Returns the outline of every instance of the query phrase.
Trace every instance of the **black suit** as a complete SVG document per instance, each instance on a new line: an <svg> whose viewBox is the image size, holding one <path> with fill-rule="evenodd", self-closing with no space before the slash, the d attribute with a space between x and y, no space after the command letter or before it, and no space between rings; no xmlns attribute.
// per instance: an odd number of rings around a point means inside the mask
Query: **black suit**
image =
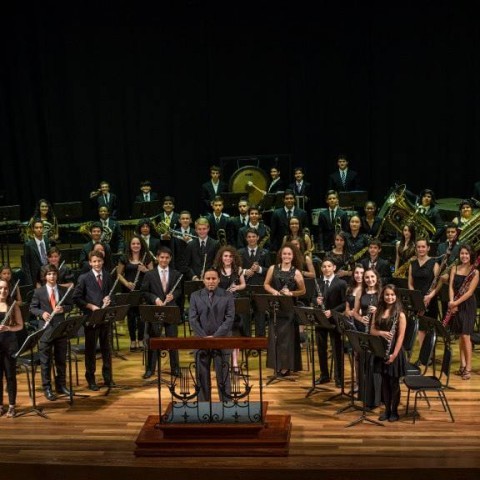
<svg viewBox="0 0 480 480"><path fill-rule="evenodd" d="M93 249L94 244L92 240L82 246L80 253L79 260L79 266L81 269L82 273L87 273L90 269L89 260L88 258L89 254ZM109 271L112 269L112 254L110 244L102 243L105 249L104 268Z"/></svg>
<svg viewBox="0 0 480 480"><path fill-rule="evenodd" d="M192 238L188 243L184 239L176 237L172 237L172 247L173 256L171 264L175 269L179 271L187 277L189 272L189 268L186 262L186 251L187 245L196 240ZM188 234L195 235L195 230L189 227L186 233Z"/></svg>
<svg viewBox="0 0 480 480"><path fill-rule="evenodd" d="M270 227L261 222L255 227L248 225L239 229L237 240L237 248L247 247L246 235L249 228L254 228L257 230L259 237L258 243L264 242L262 244L264 248L269 249L270 245L270 239L263 240L267 235L270 237L271 233Z"/></svg>
<svg viewBox="0 0 480 480"><path fill-rule="evenodd" d="M145 198L143 193L140 194L135 197L135 202L137 202L141 203L146 202ZM149 202L158 200L158 195L156 192L150 191L149 194L150 197Z"/></svg>
<svg viewBox="0 0 480 480"><path fill-rule="evenodd" d="M107 206L109 210L111 219L115 219L118 218L119 203L117 195L113 193L109 193L108 201L107 202L103 194L101 194L96 197L97 205L97 209L103 206Z"/></svg>
<svg viewBox="0 0 480 480"><path fill-rule="evenodd" d="M157 298L164 301L167 295L175 285L181 275L181 273L171 268L168 269L168 274L167 291L164 291L161 281L159 267L145 273L141 289L148 303L154 306ZM146 323L146 339L148 344L148 338L161 337L163 326L165 327L165 337L178 337L178 326L173 324L164 324L159 323L151 324ZM149 350L146 370L151 372L155 372L158 356L158 351ZM170 366L173 373L178 375L180 367L178 351L170 351ZM183 312L183 302L182 287L181 283L173 290L174 302Z"/></svg>
<svg viewBox="0 0 480 480"><path fill-rule="evenodd" d="M335 377L337 382L343 382L343 362L342 339L340 331L336 328L332 330L328 330L324 328L316 327L316 337L320 369L320 376L325 378L330 376L328 362L328 336L330 335L334 359ZM332 281L329 287L325 289L325 283L323 278L318 280L319 286L323 293L324 299L325 310L332 310L340 312L345 311L347 283L339 277L335 276ZM333 318L331 318L330 323L334 324Z"/></svg>
<svg viewBox="0 0 480 480"><path fill-rule="evenodd" d="M352 191L359 190L359 184L358 173L348 168L346 176L345 185L342 183L340 172L341 171L337 170L329 175L328 180L328 185L327 190L334 190L338 192L347 192Z"/></svg>
<svg viewBox="0 0 480 480"><path fill-rule="evenodd" d="M291 183L288 187L288 189L293 191L296 197L299 196L304 196L304 208L309 214L311 210L310 206L311 204L312 191L311 184L308 182L303 181L300 190L297 186L297 182Z"/></svg>
<svg viewBox="0 0 480 480"><path fill-rule="evenodd" d="M51 388L51 371L52 347L54 354L56 375L55 380L56 388L66 387L66 361L68 338L63 337L52 340L51 335L56 326L65 320L65 314L63 314L56 314L49 323L39 342L39 351L41 366L42 385L44 389ZM47 286L43 286L35 289L30 305L30 313L38 318L40 328L44 327L45 323L42 317L44 312L51 314L53 310L50 301ZM72 310L72 301L67 297L62 304L65 313ZM68 289L58 285L58 298L55 299L57 303L63 298Z"/></svg>
<svg viewBox="0 0 480 480"><path fill-rule="evenodd" d="M271 234L270 243L272 250L277 251L281 247L284 236L288 234L289 230L288 226L289 222L285 208L281 207L282 208L275 209L272 215L270 227L271 229ZM292 216L296 217L300 220L301 228L309 227L308 216L305 210L294 207Z"/></svg>
<svg viewBox="0 0 480 480"><path fill-rule="evenodd" d="M318 233L317 238L320 251L329 251L334 247L335 227L337 220L340 224L341 230L346 231L348 222L348 215L345 211L337 207L334 218L334 222L332 223L329 209L323 209L319 212L318 221Z"/></svg>
<svg viewBox="0 0 480 480"><path fill-rule="evenodd" d="M248 214L245 219L246 219L246 224L244 225L242 220L244 219L239 216L230 217L230 221L228 225L227 238L229 244L238 248L244 247L243 242L239 244L238 241L239 237L238 236L240 229L244 227L244 226L248 226L249 221Z"/></svg>
<svg viewBox="0 0 480 480"><path fill-rule="evenodd" d="M274 193L281 192L285 190L284 181L280 178L278 178L278 179L274 184L273 181L270 181L268 186L267 189L266 188L267 193Z"/></svg>
<svg viewBox="0 0 480 480"><path fill-rule="evenodd" d="M36 283L40 283L40 272L43 264L39 250L36 243L36 239L31 239L24 244L24 249L23 268L25 275L25 279L28 285L36 285ZM44 240L46 252L48 252L50 245L48 238L44 236Z"/></svg>
<svg viewBox="0 0 480 480"><path fill-rule="evenodd" d="M107 226L111 231L111 238L108 243L113 253L124 253L125 249L125 242L123 234L120 225L117 221L108 218L105 225L103 220L99 219L99 223L101 223L102 227Z"/></svg>
<svg viewBox="0 0 480 480"><path fill-rule="evenodd" d="M161 244L160 239L159 239L155 237L150 234L148 239L148 243L146 240L145 242L149 251L155 257L157 253L157 251Z"/></svg>
<svg viewBox="0 0 480 480"><path fill-rule="evenodd" d="M210 226L208 235L215 240L219 240L218 234L219 230L224 230L226 237L226 242L230 244L227 234L229 231L231 234L230 219L226 214L222 214L218 222L217 222L215 217L213 213L207 216L208 221Z"/></svg>
<svg viewBox="0 0 480 480"><path fill-rule="evenodd" d="M95 384L96 358L96 348L97 342L99 339L103 363L102 373L105 383L108 384L113 381L111 360L110 335L110 325L105 323L100 326L85 325L85 365L86 371L85 376L89 385ZM102 287L100 287L92 270L79 276L78 281L73 294L73 301L82 311L87 317L87 324L92 312L87 306L88 302L102 309L103 299L109 294L112 284L109 272L104 269L102 272Z"/></svg>
<svg viewBox="0 0 480 480"><path fill-rule="evenodd" d="M378 257L376 262L374 266L375 269L378 273L381 278L382 284L384 286L392 282L392 276L391 265L386 259ZM370 259L367 254L367 257L362 259L360 262L362 266L366 269L370 267Z"/></svg>
<svg viewBox="0 0 480 480"><path fill-rule="evenodd" d="M228 187L226 183L220 180L218 185L217 192L215 192L212 182L210 181L203 183L201 187L201 200L203 208L204 208L204 212L211 212L211 203L214 199L214 197L228 191Z"/></svg>
<svg viewBox="0 0 480 480"><path fill-rule="evenodd" d="M232 294L220 288L216 289L210 303L208 290L205 288L192 293L190 298L189 319L190 325L196 337L204 337L208 336L219 337L231 336L235 314L234 298ZM210 365L213 358L215 368L218 388L221 400L228 400L225 396L221 394L221 389L230 394L230 384L228 370L230 350L213 351L200 350L196 352L197 374L200 391L198 397L198 401L209 401L211 397L210 376Z"/></svg>
<svg viewBox="0 0 480 480"><path fill-rule="evenodd" d="M204 264L204 256L201 252L200 242L198 239L194 239L186 245L185 254L185 260L187 279L190 280L195 276L200 278ZM207 236L205 250L206 256L205 269L212 267L216 254L219 248L218 242Z"/></svg>

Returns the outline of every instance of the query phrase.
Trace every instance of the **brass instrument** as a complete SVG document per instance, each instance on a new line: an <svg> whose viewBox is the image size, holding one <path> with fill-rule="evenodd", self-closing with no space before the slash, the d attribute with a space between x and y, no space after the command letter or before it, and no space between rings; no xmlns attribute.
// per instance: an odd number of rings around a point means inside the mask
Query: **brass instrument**
<svg viewBox="0 0 480 480"><path fill-rule="evenodd" d="M183 234L182 231L176 230L173 229L169 227L168 231L176 238L184 240L185 235L186 236L189 237L193 239L199 239L199 237L195 235L190 233L186 234Z"/></svg>
<svg viewBox="0 0 480 480"><path fill-rule="evenodd" d="M109 226L102 225L102 232L101 236L100 241L104 243L110 243L110 242L112 238L113 231L112 230Z"/></svg>
<svg viewBox="0 0 480 480"><path fill-rule="evenodd" d="M477 212L462 226L460 234L458 236L458 241L463 244L468 243L476 253L480 250L480 212Z"/></svg>
<svg viewBox="0 0 480 480"><path fill-rule="evenodd" d="M155 224L155 229L159 235L164 235L168 233L170 229L169 224L168 225L165 221L161 221Z"/></svg>
<svg viewBox="0 0 480 480"><path fill-rule="evenodd" d="M323 300L324 300L324 296L322 291L321 290L316 277L314 278L315 288L317 293L317 297L322 299L322 301L321 305L317 305L317 308L320 308L322 312L325 312L326 308Z"/></svg>
<svg viewBox="0 0 480 480"><path fill-rule="evenodd" d="M338 217L338 215L335 219L335 235L339 234L342 230L342 222L341 217Z"/></svg>
<svg viewBox="0 0 480 480"><path fill-rule="evenodd" d="M264 248L265 244L269 241L270 237L270 227L269 227L265 225L266 229L266 235L260 240L259 241L257 245L258 248Z"/></svg>
<svg viewBox="0 0 480 480"><path fill-rule="evenodd" d="M411 256L408 260L398 267L398 269L393 272L392 277L395 278L407 278L409 268L412 262L416 259L416 255Z"/></svg>
<svg viewBox="0 0 480 480"><path fill-rule="evenodd" d="M218 229L217 232L217 238L219 242L220 247L228 245L227 244L227 240L226 233L225 229Z"/></svg>
<svg viewBox="0 0 480 480"><path fill-rule="evenodd" d="M91 221L87 221L89 222L82 223L78 229L78 233L80 233L86 236L90 241L91 237L91 231L90 233L91 226L93 222Z"/></svg>
<svg viewBox="0 0 480 480"><path fill-rule="evenodd" d="M416 209L413 204L409 201L405 195L406 185L397 186L387 199L380 211L379 216L382 220L382 226L385 221L389 223L398 233L402 233L402 229L406 224L410 223L415 225L416 233L417 238L429 238L436 234L436 229L426 217L420 213L420 209Z"/></svg>

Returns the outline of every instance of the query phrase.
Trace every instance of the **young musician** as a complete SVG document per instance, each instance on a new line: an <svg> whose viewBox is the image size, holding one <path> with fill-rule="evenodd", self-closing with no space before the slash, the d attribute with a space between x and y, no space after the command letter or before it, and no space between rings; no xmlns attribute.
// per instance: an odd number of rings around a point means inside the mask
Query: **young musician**
<svg viewBox="0 0 480 480"><path fill-rule="evenodd" d="M397 287L392 284L388 284L383 288L379 298L379 301L370 332L373 335L382 337L386 341L387 351L385 360L378 358L375 359L376 366L380 371L382 378L382 398L385 405L385 411L380 415L379 420L384 421L394 422L399 420L398 409L400 401L400 378L404 376L406 372L406 362L405 355L403 351L403 343L406 327L406 317L400 299L397 295Z"/></svg>
<svg viewBox="0 0 480 480"><path fill-rule="evenodd" d="M338 170L330 174L328 178L328 190L334 190L338 192L346 192L359 190L358 172L349 169L349 163L345 155L342 154L337 156L337 162Z"/></svg>
<svg viewBox="0 0 480 480"><path fill-rule="evenodd" d="M24 245L24 270L26 283L37 287L41 285L40 278L40 271L42 266L48 264L47 252L50 247L49 240L44 236L43 229L43 223L40 219L36 219L33 223L33 230L34 238L28 241Z"/></svg>
<svg viewBox="0 0 480 480"><path fill-rule="evenodd" d="M253 229L257 231L258 237L258 243L262 245L262 248L268 249L270 244L270 228L261 221L261 214L259 208L256 206L251 206L248 211L249 219L247 226L240 228L238 233L237 244L239 248L246 247L247 245L246 237L248 229Z"/></svg>
<svg viewBox="0 0 480 480"><path fill-rule="evenodd" d="M20 309L17 302L13 308L8 283L4 280L0 280L0 417L6 413L6 417L10 418L15 417L16 413L15 408L17 392L16 367L16 359L12 356L18 349L17 332L23 329L23 321ZM4 386L3 381L4 375L6 380L9 406L7 410L3 405ZM5 318L10 310L9 319Z"/></svg>
<svg viewBox="0 0 480 480"><path fill-rule="evenodd" d="M281 173L280 168L276 166L272 166L270 170L270 175L271 179L267 188L266 194L267 193L275 193L284 191L285 189L283 181L280 177Z"/></svg>
<svg viewBox="0 0 480 480"><path fill-rule="evenodd" d="M171 250L166 247L160 247L157 252L157 259L158 267L147 272L144 277L141 289L149 304L158 306L177 305L182 309L182 286L180 282L181 277L181 273L169 266L172 256ZM164 326L166 337L178 337L178 325L172 324L153 323L147 326L147 333L148 337L160 337ZM142 378L146 379L149 378L155 373L158 355L158 351L149 350L145 373ZM170 353L170 365L172 375L179 376L180 369L178 351L171 350Z"/></svg>
<svg viewBox="0 0 480 480"><path fill-rule="evenodd" d="M210 268L205 271L203 280L205 288L192 293L190 300L189 322L196 337L224 337L231 336L235 313L235 307L233 295L223 289L219 288L220 279L219 274L215 269ZM230 378L228 372L230 350L215 351L199 350L196 353L197 377L200 390L198 397L199 401L211 401L210 366L214 361L219 396L221 401L227 401L225 394L230 394Z"/></svg>
<svg viewBox="0 0 480 480"><path fill-rule="evenodd" d="M140 182L140 189L141 193L136 196L135 201L138 202L149 202L154 201L158 199L158 195L157 193L152 191L152 185L150 180L145 180Z"/></svg>
<svg viewBox="0 0 480 480"><path fill-rule="evenodd" d="M102 226L102 231L101 242L108 243L113 253L118 254L122 254L125 249L125 240L119 223L115 220L111 218L109 207L103 205L98 208L99 221Z"/></svg>
<svg viewBox="0 0 480 480"><path fill-rule="evenodd" d="M328 251L332 249L334 242L335 234L341 231L346 231L347 228L348 218L346 211L340 208L338 194L335 190L328 190L325 198L328 208L325 210L320 211L318 219L318 242L320 251Z"/></svg>
<svg viewBox="0 0 480 480"><path fill-rule="evenodd" d="M168 229L177 230L179 226L179 214L174 211L175 207L175 198L171 196L165 196L163 199L162 209L163 211L158 215L155 218L156 221L164 227L164 233L160 233L160 238L164 246L171 247L171 240L172 236L170 230Z"/></svg>
<svg viewBox="0 0 480 480"><path fill-rule="evenodd" d="M50 243L53 245L58 241L59 235L58 221L51 204L48 200L44 199L40 199L37 203L33 214L29 222L27 229L32 232L34 222L39 218L42 222L44 227L43 231L44 235L48 238Z"/></svg>
<svg viewBox="0 0 480 480"><path fill-rule="evenodd" d="M346 238L346 243L348 254L353 257L355 261L359 261L363 256L366 252L359 258L355 258L360 256L362 251L364 251L367 249L369 242L369 238L365 234L361 233L361 220L359 215L355 214L350 217L348 222L349 226L349 231L345 234Z"/></svg>
<svg viewBox="0 0 480 480"><path fill-rule="evenodd" d="M58 285L67 288L74 285L74 275L71 270L67 265L61 263L61 251L56 247L52 247L47 251L48 264L53 265L57 268L58 272L58 276L57 281Z"/></svg>
<svg viewBox="0 0 480 480"><path fill-rule="evenodd" d="M229 244L239 248L243 247L243 242L239 244L238 241L238 235L241 228L248 227L249 221L249 203L247 199L241 198L238 203L238 215L230 218L230 221L228 225L227 237Z"/></svg>
<svg viewBox="0 0 480 480"><path fill-rule="evenodd" d="M157 235L155 228L152 221L148 218L144 218L139 221L135 230L135 234L141 237L145 243L147 249L152 257L155 257L155 254L158 249L160 245L160 240Z"/></svg>
<svg viewBox="0 0 480 480"><path fill-rule="evenodd" d="M224 245L230 242L231 239L227 238L227 232L231 232L230 222L230 218L228 214L223 213L224 206L224 202L221 196L216 196L212 202L212 213L207 216L208 221L210 226L209 231L209 236L214 239L220 241Z"/></svg>
<svg viewBox="0 0 480 480"><path fill-rule="evenodd" d="M22 298L21 293L19 287L19 283L18 286L16 281L15 284L12 282L13 274L12 268L7 264L0 266L0 280L5 280L8 284L11 297L21 304L22 302ZM13 290L15 287L15 291Z"/></svg>
<svg viewBox="0 0 480 480"><path fill-rule="evenodd" d="M96 326L88 324L88 319L94 311L109 306L111 302L110 293L112 285L111 277L108 271L103 269L104 261L104 255L100 252L93 250L88 255L89 259L90 271L79 276L73 295L73 301L82 311L87 316L85 328L85 376L88 383L88 388L93 391L98 391L99 387L96 382L95 376L96 368L96 349L97 341L99 340L103 363L102 370L103 379L106 386L115 386L112 375L110 338L110 325L106 323Z"/></svg>
<svg viewBox="0 0 480 480"><path fill-rule="evenodd" d="M213 165L210 168L210 180L202 184L201 189L201 201L205 214L211 211L211 204L215 197L220 195L228 190L227 184L220 179L221 171L219 166Z"/></svg>
<svg viewBox="0 0 480 480"><path fill-rule="evenodd" d="M380 257L382 244L380 240L375 238L370 240L368 246L368 255L360 261L365 269L372 268L376 270L379 274L383 285L391 283L391 270L389 262L383 258Z"/></svg>
<svg viewBox="0 0 480 480"><path fill-rule="evenodd" d="M110 186L109 182L105 181L101 181L98 190L92 191L90 194L90 199L92 200L96 199L97 209L102 206L107 206L109 210L111 218L115 221L118 217L119 201L117 195L110 192Z"/></svg>
<svg viewBox="0 0 480 480"><path fill-rule="evenodd" d="M105 263L104 267L108 269L111 264L111 248L109 244L102 242L102 238L103 228L101 222L92 222L89 227L89 229L91 240L84 244L80 252L79 259L79 265L82 270L87 271L91 268L89 261L89 253L93 250L95 245L101 243L103 246L105 251L104 262Z"/></svg>
<svg viewBox="0 0 480 480"><path fill-rule="evenodd" d="M51 402L58 398L52 390L51 379L52 355L55 361L55 385L57 394L71 395L66 386L66 361L68 338L64 337L53 339L51 337L53 331L56 326L65 321L65 314L73 309L72 299L67 296L68 288L58 285L58 268L51 263L42 268L42 279L45 283L42 287L35 289L30 305L30 313L38 318L40 328L46 328L39 342L39 350L41 366L42 384L45 397Z"/></svg>
<svg viewBox="0 0 480 480"><path fill-rule="evenodd" d="M305 210L310 213L311 211L310 205L311 189L311 184L305 181L304 177L305 175L303 167L296 167L294 170L294 182L290 184L287 188L294 191L296 197L303 197L303 202L299 206Z"/></svg>

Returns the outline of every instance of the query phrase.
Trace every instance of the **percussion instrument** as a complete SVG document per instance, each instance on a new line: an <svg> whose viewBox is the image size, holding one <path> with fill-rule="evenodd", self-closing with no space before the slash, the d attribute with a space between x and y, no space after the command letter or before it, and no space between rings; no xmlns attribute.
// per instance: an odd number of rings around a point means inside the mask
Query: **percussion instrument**
<svg viewBox="0 0 480 480"><path fill-rule="evenodd" d="M264 194L261 192L266 191L268 183L268 176L266 172L260 168L255 166L244 166L237 170L232 176L230 180L229 190L232 192L248 194L248 200L251 205L258 205L262 202Z"/></svg>

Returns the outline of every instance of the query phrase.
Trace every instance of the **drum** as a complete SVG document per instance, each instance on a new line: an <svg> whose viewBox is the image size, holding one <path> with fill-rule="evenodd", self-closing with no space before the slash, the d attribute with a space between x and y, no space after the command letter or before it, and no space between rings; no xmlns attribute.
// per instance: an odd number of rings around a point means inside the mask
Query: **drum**
<svg viewBox="0 0 480 480"><path fill-rule="evenodd" d="M259 205L262 201L264 196L261 190L265 191L267 189L268 181L268 177L266 172L260 168L255 166L244 166L237 170L232 176L230 180L229 190L232 192L241 193L248 193L248 200L251 205Z"/></svg>

